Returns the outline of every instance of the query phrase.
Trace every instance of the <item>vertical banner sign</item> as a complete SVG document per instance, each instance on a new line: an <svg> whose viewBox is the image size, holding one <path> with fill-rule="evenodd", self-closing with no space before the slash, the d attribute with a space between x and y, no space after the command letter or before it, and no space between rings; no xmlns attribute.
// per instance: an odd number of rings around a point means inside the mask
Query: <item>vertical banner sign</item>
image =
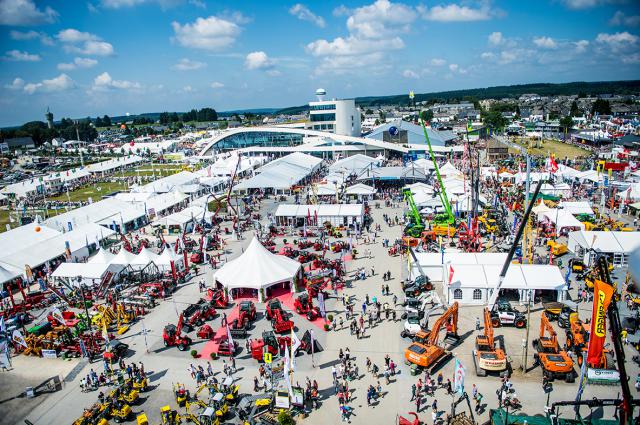
<svg viewBox="0 0 640 425"><path fill-rule="evenodd" d="M465 372L464 368L458 359L456 358L454 369L454 391L463 394L464 392L464 386Z"/></svg>
<svg viewBox="0 0 640 425"><path fill-rule="evenodd" d="M319 292L318 295L318 302L321 315L324 319L326 317L325 304L324 300L324 296L322 292Z"/></svg>
<svg viewBox="0 0 640 425"><path fill-rule="evenodd" d="M230 330L228 323L227 322L226 328L228 341L230 353L233 358L234 350L234 343Z"/></svg>
<svg viewBox="0 0 640 425"><path fill-rule="evenodd" d="M613 287L601 281L596 279L594 286L594 300L592 314L590 337L588 351L588 361L589 365L598 365L600 364L604 347L606 334L606 315L613 293Z"/></svg>
<svg viewBox="0 0 640 425"><path fill-rule="evenodd" d="M580 401L582 397L583 392L586 385L587 371L587 367L586 352L585 354L584 352L579 355L583 355L583 359L581 367L579 382L579 387L576 396L576 401Z"/></svg>

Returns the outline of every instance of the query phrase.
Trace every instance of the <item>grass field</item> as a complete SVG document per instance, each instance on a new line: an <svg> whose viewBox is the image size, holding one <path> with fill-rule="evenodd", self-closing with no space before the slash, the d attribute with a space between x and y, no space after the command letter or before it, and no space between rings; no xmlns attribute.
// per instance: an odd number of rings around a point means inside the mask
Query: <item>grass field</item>
<svg viewBox="0 0 640 425"><path fill-rule="evenodd" d="M570 159L574 159L581 156L586 157L591 155L590 151L581 148L576 146L553 140L547 139L541 142L537 141L529 141L529 153L535 155L548 156L551 152L556 158L563 159L566 157ZM515 139L515 143L523 147L527 147L527 139Z"/></svg>
<svg viewBox="0 0 640 425"><path fill-rule="evenodd" d="M123 182L118 181L116 182L104 182L93 185L83 187L69 192L69 198L66 193L55 197L47 198L53 201L66 201L70 199L72 202L79 201L87 201L90 196L94 202L100 200L102 196L117 191L127 190L127 185Z"/></svg>

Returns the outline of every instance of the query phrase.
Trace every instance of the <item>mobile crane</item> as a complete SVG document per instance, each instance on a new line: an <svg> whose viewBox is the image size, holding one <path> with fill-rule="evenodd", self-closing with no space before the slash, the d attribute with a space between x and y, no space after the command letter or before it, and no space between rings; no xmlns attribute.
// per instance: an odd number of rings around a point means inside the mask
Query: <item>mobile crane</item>
<svg viewBox="0 0 640 425"><path fill-rule="evenodd" d="M405 199L409 204L411 220L406 226L404 230L404 234L411 237L416 238L420 238L421 234L426 229L423 223L412 194L411 189L408 188L403 190L403 194Z"/></svg>
<svg viewBox="0 0 640 425"><path fill-rule="evenodd" d="M433 369L451 357L451 353L438 344L439 333L443 326L446 326L447 334L445 338L445 343L447 340L456 342L459 338L457 334L458 308L458 304L456 301L435 323L427 338L421 341L414 341L405 351L405 359L410 363L412 363L420 367Z"/></svg>
<svg viewBox="0 0 640 425"><path fill-rule="evenodd" d="M440 173L430 141L424 120L420 119L421 124L427 144L431 159L434 165L435 170L440 189L438 193L445 212L446 213L436 215L434 221L436 225L446 226L455 225L455 218L452 211Z"/></svg>
<svg viewBox="0 0 640 425"><path fill-rule="evenodd" d="M473 355L474 366L476 371L477 376L486 376L488 372L498 372L502 375L507 374L508 364L504 349L495 347L494 334L491 315L488 309L484 308L484 334L476 336L476 346Z"/></svg>

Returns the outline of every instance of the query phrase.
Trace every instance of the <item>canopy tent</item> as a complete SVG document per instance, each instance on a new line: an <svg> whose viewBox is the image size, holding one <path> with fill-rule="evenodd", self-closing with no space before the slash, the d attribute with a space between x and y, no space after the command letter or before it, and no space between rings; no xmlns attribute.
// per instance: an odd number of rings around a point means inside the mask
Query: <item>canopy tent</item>
<svg viewBox="0 0 640 425"><path fill-rule="evenodd" d="M117 255L113 254L107 250L103 249L100 249L97 253L88 260L88 263L93 264L111 264L111 263L116 256Z"/></svg>
<svg viewBox="0 0 640 425"><path fill-rule="evenodd" d="M0 264L0 284L3 284L14 279L18 277L22 274L22 270L10 265L6 264Z"/></svg>
<svg viewBox="0 0 640 425"><path fill-rule="evenodd" d="M310 205L304 204L300 205L296 204L279 204L275 214L276 222L280 225L303 226L305 221L309 224L309 221L319 226L328 221L334 226L342 226L351 225L357 223L362 224L364 217L364 208L363 204L324 204Z"/></svg>
<svg viewBox="0 0 640 425"><path fill-rule="evenodd" d="M372 195L376 193L376 189L373 187L362 183L358 183L347 188L345 192L348 195L357 195L368 196Z"/></svg>
<svg viewBox="0 0 640 425"><path fill-rule="evenodd" d="M125 266L129 266L135 259L136 255L128 251L122 247L118 253L111 261L110 264L113 264Z"/></svg>
<svg viewBox="0 0 640 425"><path fill-rule="evenodd" d="M532 212L536 214L538 218L539 217L544 214L549 212L553 210L550 208L545 204L544 200L541 199L538 205L537 205L532 208Z"/></svg>
<svg viewBox="0 0 640 425"><path fill-rule="evenodd" d="M561 207L566 211L571 214L576 215L582 214L593 215L595 214L591 207L589 202L585 201L576 201L570 202L564 201L559 204L560 208Z"/></svg>
<svg viewBox="0 0 640 425"><path fill-rule="evenodd" d="M125 268L123 265L99 263L61 263L51 275L55 279L61 279L72 285L77 286L82 283L86 286L92 286L100 283L108 273L118 274Z"/></svg>
<svg viewBox="0 0 640 425"><path fill-rule="evenodd" d="M598 252L599 253L610 255L610 259L615 266L622 266L629 263L629 256L632 252L640 247L640 232L599 231L582 231L569 232L567 245L569 250L584 261L588 266Z"/></svg>
<svg viewBox="0 0 640 425"><path fill-rule="evenodd" d="M173 261L175 268L183 268L184 266L183 256L176 254L173 246L165 247L162 253L153 261L160 270L171 270L171 264Z"/></svg>
<svg viewBox="0 0 640 425"><path fill-rule="evenodd" d="M133 268L138 269L145 267L151 263L155 263L159 255L152 252L152 251L145 247L134 257L130 264Z"/></svg>
<svg viewBox="0 0 640 425"><path fill-rule="evenodd" d="M329 184L324 184L320 185L316 185L316 192L318 196L335 196L337 192L337 189L335 185Z"/></svg>
<svg viewBox="0 0 640 425"><path fill-rule="evenodd" d="M585 225L574 217L572 214L561 209L553 209L540 215L540 219L545 219L555 224L556 228L560 231L565 228L571 228L584 229Z"/></svg>
<svg viewBox="0 0 640 425"><path fill-rule="evenodd" d="M580 172L573 177L577 178L580 181L584 183L584 182L589 181L595 183L597 183L601 181L601 175L598 171L594 170L589 170L581 172Z"/></svg>
<svg viewBox="0 0 640 425"><path fill-rule="evenodd" d="M232 298L234 289L250 289L258 292L258 298L261 303L264 299L266 289L279 283L288 283L293 293L295 280L302 267L300 263L287 257L274 254L268 251L257 238L253 238L246 250L241 256L224 264L214 275L214 281L222 285L229 293Z"/></svg>
<svg viewBox="0 0 640 425"><path fill-rule="evenodd" d="M617 192L615 196L623 201L628 201L632 202L640 200L640 183L631 183L627 189Z"/></svg>
<svg viewBox="0 0 640 425"><path fill-rule="evenodd" d="M451 162L447 162L441 167L439 169L441 176L445 176L460 175L463 173L460 171L451 164Z"/></svg>
<svg viewBox="0 0 640 425"><path fill-rule="evenodd" d="M358 181L367 180L384 180L388 181L395 180L426 180L426 175L424 170L418 167L411 167L392 166L388 167L382 167L370 169L368 168L363 170L357 178Z"/></svg>
<svg viewBox="0 0 640 425"><path fill-rule="evenodd" d="M571 186L565 183L558 183L554 185L546 183L542 185L540 192L545 195L558 196L568 196L571 194L572 190Z"/></svg>
<svg viewBox="0 0 640 425"><path fill-rule="evenodd" d="M493 290L497 287L502 266L501 264L468 264L444 263L443 269L444 286L448 303L459 302L463 304L486 304ZM559 268L555 265L521 264L510 264L500 290L518 290L520 302L527 302L529 291L556 291L555 297L557 301L563 301L566 296L567 285Z"/></svg>
<svg viewBox="0 0 640 425"><path fill-rule="evenodd" d="M358 175L366 168L376 168L380 160L376 158L374 158L361 154L357 154L338 160L329 166L329 173L343 173L348 176L352 174Z"/></svg>

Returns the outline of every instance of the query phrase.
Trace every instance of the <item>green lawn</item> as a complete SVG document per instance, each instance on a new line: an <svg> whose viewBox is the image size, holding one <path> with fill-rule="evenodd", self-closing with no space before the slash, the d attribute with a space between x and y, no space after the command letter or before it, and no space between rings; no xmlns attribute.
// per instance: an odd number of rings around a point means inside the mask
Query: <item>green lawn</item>
<svg viewBox="0 0 640 425"><path fill-rule="evenodd" d="M116 182L103 182L88 186L82 187L76 190L69 192L69 198L66 193L55 197L47 198L53 201L66 201L70 199L72 201L87 201L90 196L94 202L100 200L102 196L117 191L127 190L127 185L123 182L118 181Z"/></svg>
<svg viewBox="0 0 640 425"><path fill-rule="evenodd" d="M564 143L560 141L546 139L541 142L537 140L529 140L525 138L520 139L515 139L515 143L525 147L528 145L529 153L535 155L547 156L552 152L556 158L563 159L567 157L570 159L574 159L581 156L584 157L591 156L589 151L576 146Z"/></svg>

